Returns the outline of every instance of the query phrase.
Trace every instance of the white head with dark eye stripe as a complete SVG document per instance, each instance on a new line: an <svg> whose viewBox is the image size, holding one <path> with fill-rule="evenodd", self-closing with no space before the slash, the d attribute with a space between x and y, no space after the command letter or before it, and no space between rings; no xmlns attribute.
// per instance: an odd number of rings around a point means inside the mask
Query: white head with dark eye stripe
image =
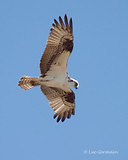
<svg viewBox="0 0 128 160"><path fill-rule="evenodd" d="M79 86L79 84L77 80L74 80L74 86L77 90Z"/></svg>
<svg viewBox="0 0 128 160"><path fill-rule="evenodd" d="M78 89L79 85L78 81L72 78L68 77L68 81L70 85L68 86L73 87L77 89Z"/></svg>

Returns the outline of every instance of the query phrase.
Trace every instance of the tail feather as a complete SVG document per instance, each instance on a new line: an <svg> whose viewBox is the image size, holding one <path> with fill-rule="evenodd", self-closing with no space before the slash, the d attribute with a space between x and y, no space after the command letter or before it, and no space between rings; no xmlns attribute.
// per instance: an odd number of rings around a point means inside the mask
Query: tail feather
<svg viewBox="0 0 128 160"><path fill-rule="evenodd" d="M39 81L39 77L35 77L23 76L18 83L18 87L19 86L25 90L32 88L35 86L36 86L40 85L38 81Z"/></svg>

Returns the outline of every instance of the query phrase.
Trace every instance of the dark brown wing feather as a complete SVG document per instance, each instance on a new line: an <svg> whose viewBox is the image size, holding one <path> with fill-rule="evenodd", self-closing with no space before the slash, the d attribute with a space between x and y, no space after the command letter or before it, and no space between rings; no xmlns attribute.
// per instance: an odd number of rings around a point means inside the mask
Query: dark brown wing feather
<svg viewBox="0 0 128 160"><path fill-rule="evenodd" d="M53 63L57 56L58 56L65 51L69 51L71 54L73 47L73 32L72 23L72 19L69 20L69 24L68 25L68 20L66 15L65 14L64 21L64 22L63 21L60 16L59 19L60 25L54 18L54 22L53 27L51 30L48 38L46 47L43 54L41 58L40 64L41 76L44 77L47 72L50 68L51 64ZM67 64L68 63L64 64L67 65ZM65 25L64 23L65 22Z"/></svg>
<svg viewBox="0 0 128 160"><path fill-rule="evenodd" d="M55 119L57 116L57 122L59 122L60 118L62 122L67 118L65 117L70 118L71 116L71 114L75 115L74 109L75 111L75 95L73 91L71 89L70 92L66 92L61 89L53 87L51 87L41 86L41 89L44 94L50 102L51 109L52 107L55 112L54 117Z"/></svg>

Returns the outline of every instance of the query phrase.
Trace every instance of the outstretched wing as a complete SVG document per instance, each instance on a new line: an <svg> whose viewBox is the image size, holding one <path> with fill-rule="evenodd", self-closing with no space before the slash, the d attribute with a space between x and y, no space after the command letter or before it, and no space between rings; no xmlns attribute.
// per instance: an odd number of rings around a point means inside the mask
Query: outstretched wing
<svg viewBox="0 0 128 160"><path fill-rule="evenodd" d="M61 89L53 87L51 87L41 86L41 89L44 94L50 102L49 105L50 103L51 109L52 107L55 112L54 117L55 119L58 115L57 122L61 121L60 120L60 118L62 122L67 118L65 117L69 118L71 117L71 113L72 114L74 115L75 111L75 95L73 91L71 89L70 92L66 92Z"/></svg>
<svg viewBox="0 0 128 160"><path fill-rule="evenodd" d="M60 16L59 19L60 25L54 18L54 24L52 24L53 28L52 27L48 38L46 47L43 54L41 58L40 64L41 76L43 77L47 75L54 75L55 72L57 73L55 74L63 74L67 72L67 63L69 56L72 51L73 47L73 32L72 21L71 17L68 24L68 21L66 14L64 18L64 22L63 21ZM65 22L65 24L63 23ZM52 73L53 71L54 73ZM49 71L51 72L48 72Z"/></svg>

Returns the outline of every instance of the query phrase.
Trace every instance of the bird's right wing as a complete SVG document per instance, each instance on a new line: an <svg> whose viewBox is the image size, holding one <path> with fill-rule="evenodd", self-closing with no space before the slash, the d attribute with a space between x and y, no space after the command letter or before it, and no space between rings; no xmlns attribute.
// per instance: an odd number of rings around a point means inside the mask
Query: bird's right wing
<svg viewBox="0 0 128 160"><path fill-rule="evenodd" d="M70 54L73 48L73 34L72 19L69 20L69 24L68 21L67 16L65 14L64 21L64 22L63 21L60 16L59 19L60 25L54 18L54 22L53 27L51 30L48 38L46 47L43 54L41 58L40 64L41 76L44 77L54 71L59 74L61 73L63 74L67 72L67 62ZM48 71L52 71L49 73L48 72ZM53 73L53 74L54 75L56 73ZM64 23L65 22L65 25ZM56 72L57 71L59 72Z"/></svg>

